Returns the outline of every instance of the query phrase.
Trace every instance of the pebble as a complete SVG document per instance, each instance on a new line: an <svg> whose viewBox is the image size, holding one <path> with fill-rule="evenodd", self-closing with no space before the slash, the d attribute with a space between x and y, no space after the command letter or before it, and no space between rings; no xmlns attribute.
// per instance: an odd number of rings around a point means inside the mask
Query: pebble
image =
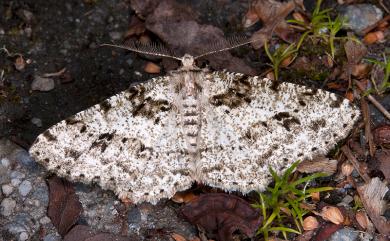
<svg viewBox="0 0 390 241"><path fill-rule="evenodd" d="M346 17L348 24L346 27L354 31L358 34L363 35L363 30L369 26L374 24L383 18L383 11L374 5L370 4L355 4L353 5L348 5L342 8L340 12L342 16Z"/></svg>
<svg viewBox="0 0 390 241"><path fill-rule="evenodd" d="M50 218L46 216L45 216L41 218L39 222L44 225L45 224L47 224L51 222Z"/></svg>
<svg viewBox="0 0 390 241"><path fill-rule="evenodd" d="M1 203L1 214L4 216L8 216L12 214L14 209L16 206L16 201L10 198L5 198Z"/></svg>
<svg viewBox="0 0 390 241"><path fill-rule="evenodd" d="M50 234L46 235L43 239L43 241L58 241L62 240L60 237L54 234Z"/></svg>
<svg viewBox="0 0 390 241"><path fill-rule="evenodd" d="M24 196L28 195L28 194L31 190L32 189L32 185L30 181L26 180L22 182L19 187L19 191L20 195Z"/></svg>
<svg viewBox="0 0 390 241"><path fill-rule="evenodd" d="M42 123L41 119L35 117L31 119L31 122L38 127L42 127Z"/></svg>
<svg viewBox="0 0 390 241"><path fill-rule="evenodd" d="M15 179L11 179L11 182L12 186L16 187L17 186L21 183L21 180L17 178L13 178Z"/></svg>
<svg viewBox="0 0 390 241"><path fill-rule="evenodd" d="M331 241L356 241L358 240L359 232L353 229L349 228L344 228L335 232L328 240Z"/></svg>
<svg viewBox="0 0 390 241"><path fill-rule="evenodd" d="M28 240L29 237L27 232L24 232L20 233L19 237L19 241L23 241Z"/></svg>
<svg viewBox="0 0 390 241"><path fill-rule="evenodd" d="M119 32L110 32L109 35L112 40L120 40L122 36L123 35Z"/></svg>
<svg viewBox="0 0 390 241"><path fill-rule="evenodd" d="M5 196L9 196L13 191L13 186L9 185L10 184L6 184L2 186L2 191Z"/></svg>
<svg viewBox="0 0 390 241"><path fill-rule="evenodd" d="M23 179L25 176L26 175L18 171L12 171L10 175L10 177L14 179L14 178L19 179Z"/></svg>
<svg viewBox="0 0 390 241"><path fill-rule="evenodd" d="M1 165L5 167L9 167L10 163L10 160L6 158L2 158L1 161Z"/></svg>
<svg viewBox="0 0 390 241"><path fill-rule="evenodd" d="M31 157L27 151L23 149L21 149L16 152L15 152L13 156L15 160L18 160L20 162L24 165L29 167L33 166L37 165L36 164L35 160Z"/></svg>
<svg viewBox="0 0 390 241"><path fill-rule="evenodd" d="M31 88L32 90L45 91L49 91L53 89L54 89L55 85L54 80L51 78L46 78L36 75L35 76L33 82L32 80Z"/></svg>

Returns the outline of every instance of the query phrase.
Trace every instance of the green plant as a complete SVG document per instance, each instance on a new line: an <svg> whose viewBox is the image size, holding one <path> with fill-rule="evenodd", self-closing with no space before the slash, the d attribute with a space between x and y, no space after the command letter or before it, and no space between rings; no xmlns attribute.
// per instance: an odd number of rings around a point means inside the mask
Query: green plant
<svg viewBox="0 0 390 241"><path fill-rule="evenodd" d="M278 48L272 53L270 52L267 41L266 43L265 41L264 48L266 53L271 62L271 68L272 66L274 72L275 80L278 80L279 76L279 70L280 66L283 61L284 60L296 53L298 50L296 47L295 43L293 43L287 46L288 45L282 45ZM295 55L294 55L291 61L297 56Z"/></svg>
<svg viewBox="0 0 390 241"><path fill-rule="evenodd" d="M265 240L268 240L269 234L271 232L281 232L286 240L287 238L287 232L300 234L302 232L303 216L309 212L309 210L305 209L302 204L307 198L311 196L311 193L333 190L333 187L328 187L312 188L306 189L308 183L316 178L327 176L327 174L322 173L318 173L297 179L292 174L299 163L299 161L294 163L279 177L275 171L270 167L270 171L274 181L274 186L267 188L267 191L263 193L259 193L259 202L252 205L252 206L261 210L263 217L263 222L256 235L263 234ZM286 227L287 221L292 218L296 229ZM302 186L303 184L303 188L298 188Z"/></svg>
<svg viewBox="0 0 390 241"><path fill-rule="evenodd" d="M378 87L377 83L378 79L371 74L371 81L373 84L375 89L378 94L382 94L387 91L387 90L390 86L389 78L390 74L390 59L388 59L383 53L383 62L375 59L365 59L369 62L373 63L375 68L379 71L383 71L383 78L384 79L380 78L381 83ZM367 95L371 93L374 92L374 89L370 89L364 94Z"/></svg>
<svg viewBox="0 0 390 241"><path fill-rule="evenodd" d="M335 47L334 43L337 38L336 35L346 23L346 19L338 16L333 21L328 13L332 10L330 9L320 10L322 0L317 0L315 8L312 13L309 23L303 21L293 20L288 20L289 23L295 24L301 27L305 30L301 36L298 42L297 47L299 49L304 41L308 36L316 38L320 38L328 44L329 44L331 58L334 59L335 53Z"/></svg>

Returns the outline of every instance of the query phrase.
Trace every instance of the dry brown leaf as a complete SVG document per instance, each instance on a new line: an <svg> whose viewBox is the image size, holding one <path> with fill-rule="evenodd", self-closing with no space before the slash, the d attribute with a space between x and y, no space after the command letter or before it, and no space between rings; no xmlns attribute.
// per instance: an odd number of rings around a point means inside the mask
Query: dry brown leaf
<svg viewBox="0 0 390 241"><path fill-rule="evenodd" d="M369 181L369 183L357 188L358 193L367 213L374 224L377 230L383 235L390 235L390 223L383 215L385 211L386 207L386 202L384 198L389 189L379 178L374 178Z"/></svg>
<svg viewBox="0 0 390 241"><path fill-rule="evenodd" d="M165 46L178 55L190 54L194 56L205 53L203 52L211 47L212 43L222 43L226 42L223 31L215 26L198 23L197 13L187 5L178 3L172 0L163 0L159 1L145 0L131 0L131 6L141 18L145 19L145 28L161 39ZM211 69L219 70L226 69L230 71L251 75L255 75L256 71L239 58L234 57L227 51L219 54L207 55L198 61L209 61ZM166 70L176 69L176 65L169 64L165 65L167 62L163 62Z"/></svg>
<svg viewBox="0 0 390 241"><path fill-rule="evenodd" d="M144 71L147 73L152 74L156 74L160 73L161 69L161 67L156 64L152 62L147 62L147 63L144 68Z"/></svg>
<svg viewBox="0 0 390 241"><path fill-rule="evenodd" d="M316 234L312 241L322 241L326 240L335 232L343 227L342 225L338 225L331 223L326 223L322 225L321 225L319 230Z"/></svg>
<svg viewBox="0 0 390 241"><path fill-rule="evenodd" d="M317 229L319 225L319 224L316 218L312 216L310 216L306 217L303 221L303 228L305 231Z"/></svg>
<svg viewBox="0 0 390 241"><path fill-rule="evenodd" d="M48 179L49 191L49 196L48 215L60 235L64 236L69 230L77 221L79 217L83 210L77 196L71 183L63 179L57 177L53 177Z"/></svg>
<svg viewBox="0 0 390 241"><path fill-rule="evenodd" d="M319 156L311 160L305 160L299 163L297 170L302 173L314 173L319 172L326 173L330 175L334 174L337 170L337 166L338 162L337 160L330 159L324 156Z"/></svg>
<svg viewBox="0 0 390 241"><path fill-rule="evenodd" d="M197 195L196 195L191 191L182 191L184 192L179 192L175 193L175 195L170 199L173 201L177 203L188 203L192 201L199 196Z"/></svg>
<svg viewBox="0 0 390 241"><path fill-rule="evenodd" d="M338 207L330 206L327 206L323 207L320 214L323 219L331 222L337 225L341 224L344 222L345 218L343 214Z"/></svg>
<svg viewBox="0 0 390 241"><path fill-rule="evenodd" d="M129 27L124 36L124 39L127 39L134 36L134 35L139 36L143 34L146 30L144 22L141 21L137 16L133 15L130 22Z"/></svg>
<svg viewBox="0 0 390 241"><path fill-rule="evenodd" d="M174 233L170 236L176 241L187 241L182 235L175 233Z"/></svg>
<svg viewBox="0 0 390 241"><path fill-rule="evenodd" d="M26 66L26 62L22 56L21 55L19 56L15 59L14 65L16 70L20 71L24 70L25 66Z"/></svg>
<svg viewBox="0 0 390 241"><path fill-rule="evenodd" d="M283 3L272 0L256 0L251 3L251 11L256 11L257 15L262 22L264 27L259 31L253 34L251 38L253 41L258 39L262 41L253 42L252 45L255 49L259 49L263 46L265 41L266 41L270 38L273 31L283 40L289 42L293 42L294 35L294 31L287 23L284 19L285 19L290 12L294 10L295 6L295 2L291 1ZM244 18L244 23L247 20Z"/></svg>
<svg viewBox="0 0 390 241"><path fill-rule="evenodd" d="M374 141L376 145L378 145L382 146L386 148L390 148L390 125L382 125L382 126L375 128L373 132L374 137Z"/></svg>
<svg viewBox="0 0 390 241"><path fill-rule="evenodd" d="M135 240L134 238L126 237L124 237L117 235L107 233L103 233L95 232L94 230L87 226L83 225L77 225L71 229L68 234L64 237L64 241L130 241Z"/></svg>
<svg viewBox="0 0 390 241"><path fill-rule="evenodd" d="M259 17L258 17L257 13L253 7L250 7L248 11L244 17L243 20L243 24L244 28L247 28L251 26L257 22L259 21Z"/></svg>
<svg viewBox="0 0 390 241"><path fill-rule="evenodd" d="M382 42L385 38L385 36L383 32L381 31L374 31L376 32L371 32L365 35L363 41L366 44L373 44L378 42Z"/></svg>
<svg viewBox="0 0 390 241"><path fill-rule="evenodd" d="M222 193L211 193L202 195L198 198L184 206L182 210L183 215L193 224L198 225L203 228L210 235L216 236L217 240L226 241L232 240L232 233L238 229L248 237L253 237L262 219L259 212L256 209L252 208L250 204L244 200L236 196Z"/></svg>
<svg viewBox="0 0 390 241"><path fill-rule="evenodd" d="M376 149L374 144L373 137L371 130L371 126L370 111L369 106L367 102L363 97L361 100L361 106L363 118L365 126L365 135L369 148L370 156L373 157Z"/></svg>
<svg viewBox="0 0 390 241"><path fill-rule="evenodd" d="M377 152L375 156L378 162L378 167L385 177L385 178L390 184L390 150L386 150L386 149L379 152Z"/></svg>
<svg viewBox="0 0 390 241"><path fill-rule="evenodd" d="M359 79L367 77L370 71L370 65L369 65L365 63L359 63L361 64L357 64L352 67L352 71L351 74L355 77L359 78Z"/></svg>
<svg viewBox="0 0 390 241"><path fill-rule="evenodd" d="M295 6L294 1L285 2L285 3L278 2L274 0L256 0L251 3L251 11L255 11L257 15L263 23L263 30L268 29L269 35L271 35L273 29L275 32L275 34L285 41L289 42L293 42L294 31L287 23L284 19L290 12L294 10ZM252 39L263 38L264 32L260 32L261 30L252 35ZM258 49L263 46L263 43L253 43L253 48ZM246 22L245 17L243 22ZM268 36L269 39L271 36Z"/></svg>
<svg viewBox="0 0 390 241"><path fill-rule="evenodd" d="M363 179L365 182L369 182L370 180L370 178L367 173L368 173L368 169L365 163L360 163L355 157L352 152L347 145L344 145L341 149L343 153L353 165L355 169Z"/></svg>

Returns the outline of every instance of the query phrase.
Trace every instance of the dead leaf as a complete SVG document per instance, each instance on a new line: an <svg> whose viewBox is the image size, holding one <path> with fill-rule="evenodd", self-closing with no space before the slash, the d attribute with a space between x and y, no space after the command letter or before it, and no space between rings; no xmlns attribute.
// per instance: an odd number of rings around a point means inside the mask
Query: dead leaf
<svg viewBox="0 0 390 241"><path fill-rule="evenodd" d="M369 45L372 44L379 42L381 42L385 39L385 35L384 32L380 31L374 31L376 32L371 32L365 35L363 39L363 41L364 43Z"/></svg>
<svg viewBox="0 0 390 241"><path fill-rule="evenodd" d="M377 128L373 130L374 140L375 144L378 145L383 146L387 148L390 148L390 125L384 125Z"/></svg>
<svg viewBox="0 0 390 241"><path fill-rule="evenodd" d="M205 49L211 48L213 43L221 43L226 42L223 31L220 29L211 25L201 24L197 22L198 18L196 12L191 9L186 5L177 3L173 0L152 1L150 0L131 0L131 7L137 12L138 16L145 19L145 28L158 36L170 50L180 56L186 53L196 56L196 55L203 54ZM250 67L242 60L233 56L228 52L224 52L219 54L207 55L198 61L208 61L212 69L219 70L225 69L234 72L244 73L250 75L256 74L256 71ZM169 64L163 66L168 70L172 70L174 66Z"/></svg>
<svg viewBox="0 0 390 241"><path fill-rule="evenodd" d="M377 152L375 156L377 160L378 164L378 167L385 177L388 183L389 182L390 184L390 150L382 150L381 152Z"/></svg>
<svg viewBox="0 0 390 241"><path fill-rule="evenodd" d="M363 179L365 182L369 182L370 180L370 178L367 173L368 173L368 169L366 164L365 163L361 163L357 160L348 146L344 145L341 149L343 153L352 164L359 174Z"/></svg>
<svg viewBox="0 0 390 241"><path fill-rule="evenodd" d="M258 17L263 23L263 28L259 31L253 34L251 38L252 40L259 39L263 40L263 39L267 40L270 38L273 31L283 40L289 42L293 42L295 33L293 29L289 26L285 20L284 20L290 12L294 10L295 6L295 1L284 2L284 3L273 0L256 0L251 3L250 11L255 11ZM251 44L256 50L262 47L264 43L263 41L258 41ZM246 15L243 22L247 22Z"/></svg>
<svg viewBox="0 0 390 241"><path fill-rule="evenodd" d="M156 74L160 73L161 69L161 67L156 64L152 62L147 62L147 63L144 68L144 71L147 73L152 74Z"/></svg>
<svg viewBox="0 0 390 241"><path fill-rule="evenodd" d="M256 209L252 208L250 204L244 200L236 196L222 193L211 193L202 195L198 198L189 203L182 208L183 215L193 224L198 225L204 228L206 232L212 235L216 235L217 240L226 241L232 240L232 233L238 229L248 237L253 237L262 220L259 213Z"/></svg>
<svg viewBox="0 0 390 241"><path fill-rule="evenodd" d="M326 223L322 225L321 225L318 232L312 240L315 241L322 241L326 240L335 232L343 227L343 225L338 225L331 223Z"/></svg>
<svg viewBox="0 0 390 241"><path fill-rule="evenodd" d="M97 233L90 228L90 227L83 225L77 225L71 229L68 234L64 237L64 241L128 241L135 240L135 239L128 237L117 236L117 235L106 233Z"/></svg>
<svg viewBox="0 0 390 241"><path fill-rule="evenodd" d="M348 40L344 45L344 47L347 58L349 64L358 64L366 54L367 53L367 49L364 44L362 44L354 40L350 39L348 39Z"/></svg>
<svg viewBox="0 0 390 241"><path fill-rule="evenodd" d="M302 173L314 173L319 172L326 173L330 175L334 174L337 170L337 166L338 162L337 160L330 159L324 156L319 156L311 160L305 160L299 163L297 170Z"/></svg>
<svg viewBox="0 0 390 241"><path fill-rule="evenodd" d="M188 203L192 201L193 200L199 196L197 195L196 195L191 191L181 191L183 192L178 192L170 199L173 201L177 203Z"/></svg>
<svg viewBox="0 0 390 241"><path fill-rule="evenodd" d="M176 241L187 241L182 235L175 233L174 233L170 236Z"/></svg>
<svg viewBox="0 0 390 241"><path fill-rule="evenodd" d="M361 100L361 105L364 123L365 125L365 135L369 148L370 156L373 157L376 149L374 144L373 137L371 130L371 126L370 111L369 106L367 102L363 97Z"/></svg>
<svg viewBox="0 0 390 241"><path fill-rule="evenodd" d="M374 224L376 228L381 234L386 235L390 235L390 223L383 215L387 206L384 198L389 189L379 178L372 178L368 184L362 186L357 188L358 193L364 206L367 213Z"/></svg>
<svg viewBox="0 0 390 241"><path fill-rule="evenodd" d="M143 34L146 30L144 22L141 21L137 16L133 15L130 21L129 28L126 32L124 36L125 41L126 40L134 36L139 36Z"/></svg>
<svg viewBox="0 0 390 241"><path fill-rule="evenodd" d="M49 191L49 195L48 216L50 217L53 224L56 228L58 232L63 237L77 221L79 217L83 210L77 196L71 183L63 179L56 177L48 179Z"/></svg>
<svg viewBox="0 0 390 241"><path fill-rule="evenodd" d="M26 66L26 62L23 57L24 56L19 55L15 60L14 65L16 70L20 71L24 70L25 66Z"/></svg>

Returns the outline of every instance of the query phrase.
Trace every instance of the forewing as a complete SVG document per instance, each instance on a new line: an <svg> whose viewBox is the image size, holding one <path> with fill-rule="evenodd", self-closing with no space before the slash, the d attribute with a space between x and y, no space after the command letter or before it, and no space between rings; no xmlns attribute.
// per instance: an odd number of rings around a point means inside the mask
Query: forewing
<svg viewBox="0 0 390 241"><path fill-rule="evenodd" d="M144 201L155 203L161 198L173 196L176 191L188 188L191 184L190 174L187 169L188 161L181 153L182 136L179 132L176 109L173 105L172 88L168 77L162 77L151 80L147 83L134 86L110 98L55 125L40 135L30 149L31 155L50 170L61 176L77 181L88 182L96 182L106 189L112 190L121 198L127 198L136 203Z"/></svg>
<svg viewBox="0 0 390 241"><path fill-rule="evenodd" d="M208 92L214 94L208 97L210 103L205 109L204 116L207 116L202 124L201 138L203 142L198 178L210 185L222 188L231 191L238 190L245 193L254 190L263 190L268 184L270 180L269 166L279 173L290 165L293 161L308 159L321 154L325 154L336 145L336 143L347 136L360 114L358 109L350 104L348 100L327 91L311 89L307 87L288 83L282 83L276 87L271 80L255 77L248 77L240 74L221 72L216 72L209 75L206 79Z"/></svg>

